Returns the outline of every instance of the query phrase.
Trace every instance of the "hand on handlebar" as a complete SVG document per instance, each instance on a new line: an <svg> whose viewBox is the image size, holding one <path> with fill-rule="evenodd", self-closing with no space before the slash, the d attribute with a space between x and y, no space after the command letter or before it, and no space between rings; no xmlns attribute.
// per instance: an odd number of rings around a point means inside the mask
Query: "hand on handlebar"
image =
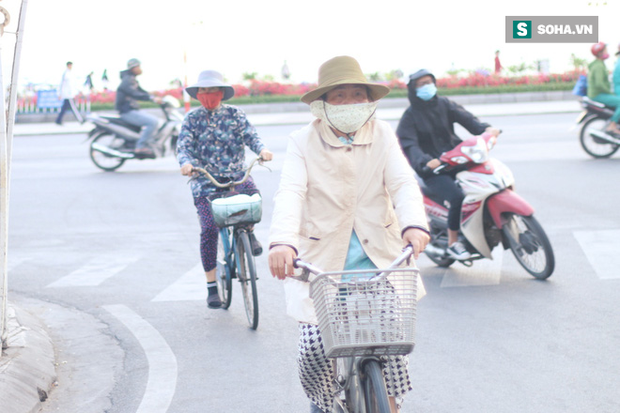
<svg viewBox="0 0 620 413"><path fill-rule="evenodd" d="M430 240L430 237L427 232L419 228L409 228L403 233L402 238L405 245L411 245L413 248L413 254L415 259L417 260L420 254L426 247L426 246Z"/></svg>
<svg viewBox="0 0 620 413"><path fill-rule="evenodd" d="M490 127L486 128L485 132L490 133L496 137L500 136L499 135L502 131L499 129L489 126Z"/></svg>
<svg viewBox="0 0 620 413"><path fill-rule="evenodd" d="M273 153L271 152L267 149L262 149L259 155L262 159L262 161L271 161L273 158Z"/></svg>
<svg viewBox="0 0 620 413"><path fill-rule="evenodd" d="M293 263L297 255L294 249L287 245L276 245L270 249L268 258L270 271L273 276L281 280L285 279L288 276L293 275L294 268Z"/></svg>
<svg viewBox="0 0 620 413"><path fill-rule="evenodd" d="M426 166L431 170L433 170L441 165L442 163L439 159L435 158L427 162Z"/></svg>
<svg viewBox="0 0 620 413"><path fill-rule="evenodd" d="M187 163L181 167L181 174L184 176L193 176L194 172L194 167L191 163Z"/></svg>

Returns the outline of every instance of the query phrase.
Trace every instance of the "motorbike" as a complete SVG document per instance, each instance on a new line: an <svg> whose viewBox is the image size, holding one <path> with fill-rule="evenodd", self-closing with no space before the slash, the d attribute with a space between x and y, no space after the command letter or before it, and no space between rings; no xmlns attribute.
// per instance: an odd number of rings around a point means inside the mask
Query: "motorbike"
<svg viewBox="0 0 620 413"><path fill-rule="evenodd" d="M595 158L607 158L614 154L620 147L620 136L605 131L611 120L615 108L607 106L603 104L592 100L585 96L581 100L581 104L584 109L576 119L576 125L583 124L580 133L580 142L583 149L591 156Z"/></svg>
<svg viewBox="0 0 620 413"><path fill-rule="evenodd" d="M119 117L92 115L86 119L96 126L89 133L87 140L91 140L90 147L90 158L97 167L105 171L113 171L121 167L125 161L133 159L153 159L138 156L134 153L136 144L140 135L141 127L126 122ZM162 157L169 153L176 153L176 146L183 117L177 110L180 106L179 100L171 96L165 96L160 106L164 114L164 122L160 124L151 144L157 158Z"/></svg>
<svg viewBox="0 0 620 413"><path fill-rule="evenodd" d="M486 258L493 259L491 251L501 243L504 250L510 249L521 266L530 274L538 279L547 279L554 271L555 261L552 246L543 228L534 217L534 208L514 191L515 178L509 168L498 160L489 157L489 151L495 144L498 138L488 132L465 140L450 151L443 153L440 157L441 164L431 172L438 174L456 170L456 180L465 195L461 210L459 238L471 254L470 258L460 261L463 265L472 266L473 261ZM434 196L420 179L431 235L431 240L425 250L425 254L436 264L441 267L448 267L457 261L447 254L448 240L448 208L441 199Z"/></svg>

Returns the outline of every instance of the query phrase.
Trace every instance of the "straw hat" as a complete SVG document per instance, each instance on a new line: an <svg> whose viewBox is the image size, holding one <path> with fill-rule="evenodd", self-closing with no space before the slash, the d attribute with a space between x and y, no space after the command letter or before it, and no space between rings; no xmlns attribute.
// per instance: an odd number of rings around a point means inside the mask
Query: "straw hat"
<svg viewBox="0 0 620 413"><path fill-rule="evenodd" d="M224 89L224 95L222 99L224 101L229 99L234 96L234 88L228 84L224 83L223 76L219 72L211 70L207 70L200 73L198 80L194 85L190 86L185 89L188 94L195 99L199 88L219 87Z"/></svg>
<svg viewBox="0 0 620 413"><path fill-rule="evenodd" d="M319 83L317 88L305 94L301 98L302 102L309 104L337 86L345 84L359 84L367 86L369 92L369 96L372 101L376 101L387 95L390 90L387 86L369 82L363 73L359 64L354 58L347 56L339 56L329 60L321 65L319 69Z"/></svg>

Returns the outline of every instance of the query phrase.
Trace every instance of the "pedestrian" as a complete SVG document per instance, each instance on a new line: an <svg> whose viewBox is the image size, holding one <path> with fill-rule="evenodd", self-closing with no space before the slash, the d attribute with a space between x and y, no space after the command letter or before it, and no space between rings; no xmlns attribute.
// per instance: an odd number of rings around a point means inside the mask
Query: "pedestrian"
<svg viewBox="0 0 620 413"><path fill-rule="evenodd" d="M104 69L102 76L102 85L104 92L106 92L108 91L108 87L109 81L107 73L107 69Z"/></svg>
<svg viewBox="0 0 620 413"><path fill-rule="evenodd" d="M220 308L222 304L218 292L215 274L219 231L212 215L210 205L210 197L218 190L208 178L193 172L194 167L205 168L215 177L238 180L245 174L245 150L246 146L267 161L272 160L273 155L265 146L243 111L237 107L220 103L234 97L234 88L225 82L221 73L211 70L207 70L200 73L197 83L185 89L190 96L200 102L202 106L187 114L183 122L177 145L177 158L181 168L181 174L192 177L191 188L201 227L200 244L201 259L207 282L207 304L209 308ZM253 180L250 176L247 181L236 187L237 191L251 194L258 192ZM253 255L262 254L262 247L251 230L250 239Z"/></svg>
<svg viewBox="0 0 620 413"><path fill-rule="evenodd" d="M289 80L291 73L290 75L290 70L288 66L287 61L285 60L281 70L282 77L285 81Z"/></svg>
<svg viewBox="0 0 620 413"><path fill-rule="evenodd" d="M400 254L403 244L413 244L416 259L429 240L428 228L420 190L412 170L406 160L390 125L374 117L378 101L389 93L389 87L368 81L354 57L338 56L320 66L318 87L302 96L301 100L309 105L315 120L289 138L286 158L283 165L280 184L275 196L269 243L269 265L272 275L284 281L288 313L299 322L299 341L298 368L302 386L311 403L311 411L332 412L333 396L337 390L332 363L325 355L313 303L309 296L308 284L289 278L293 273L293 261L297 256L327 271L386 267ZM397 402L410 388L406 356L383 359L388 394L395 412Z"/></svg>
<svg viewBox="0 0 620 413"><path fill-rule="evenodd" d="M500 61L499 56L500 51L496 49L495 54L495 73L496 75L500 75L503 68Z"/></svg>
<svg viewBox="0 0 620 413"><path fill-rule="evenodd" d="M121 82L117 90L116 96L115 107L124 121L133 125L142 127L141 133L136 145L134 152L137 158L143 159L156 157L155 153L150 145L160 123L158 118L140 109L139 101L152 101L157 103L161 103L161 98L152 95L148 92L141 88L136 78L143 73L141 67L141 63L138 59L132 58L127 62L127 69L120 73L121 78Z"/></svg>
<svg viewBox="0 0 620 413"><path fill-rule="evenodd" d="M62 76L59 88L59 100L62 100L62 105L59 113L56 119L55 124L62 125L63 118L67 110L71 110L78 122L83 123L84 120L76 106L74 99L77 93L75 91L75 80L73 76L72 69L73 63L69 60L66 64L66 68Z"/></svg>
<svg viewBox="0 0 620 413"><path fill-rule="evenodd" d="M84 83L84 88L85 92L89 94L93 93L94 89L94 85L92 79L93 72L90 72L87 76Z"/></svg>
<svg viewBox="0 0 620 413"><path fill-rule="evenodd" d="M91 109L91 94L94 93L94 85L92 79L93 72L90 72L87 76L84 83L83 88L83 95L85 96L86 100L86 113L90 113Z"/></svg>
<svg viewBox="0 0 620 413"><path fill-rule="evenodd" d="M590 99L614 108L615 110L605 131L620 138L620 129L617 124L620 120L620 95L612 94L608 70L605 64L605 60L609 57L606 44L602 42L594 44L591 48L591 53L595 56L595 60L591 62L588 68L588 87L587 94Z"/></svg>

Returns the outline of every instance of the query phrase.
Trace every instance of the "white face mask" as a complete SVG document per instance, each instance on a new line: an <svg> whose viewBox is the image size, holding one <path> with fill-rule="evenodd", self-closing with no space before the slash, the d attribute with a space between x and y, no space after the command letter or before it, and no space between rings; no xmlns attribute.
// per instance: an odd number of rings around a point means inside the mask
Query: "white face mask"
<svg viewBox="0 0 620 413"><path fill-rule="evenodd" d="M338 105L332 105L322 100L317 100L310 103L311 112L314 116L329 123L335 129L343 133L349 134L355 132L363 127L374 116L378 102L372 102L356 104Z"/></svg>

